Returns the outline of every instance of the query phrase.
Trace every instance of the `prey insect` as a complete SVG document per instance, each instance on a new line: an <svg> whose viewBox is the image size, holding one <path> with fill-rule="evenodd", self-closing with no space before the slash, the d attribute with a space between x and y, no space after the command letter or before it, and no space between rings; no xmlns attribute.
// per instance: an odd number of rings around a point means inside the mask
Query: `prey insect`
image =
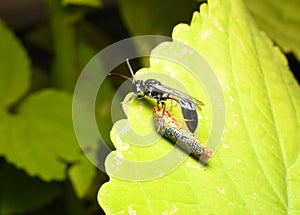
<svg viewBox="0 0 300 215"><path fill-rule="evenodd" d="M158 81L154 79L140 80L136 80L128 59L125 60L132 76L131 78L126 76L114 73L110 73L109 75L119 76L132 81L133 91L134 95L129 99L130 101L133 97L140 98L147 97L152 98L157 100L157 105L164 106L167 99L169 99L177 102L181 107L182 114L189 130L193 133L196 129L198 125L198 115L196 109L197 106L201 111L201 107L205 104L200 101L186 94L172 88L166 86L162 84Z"/></svg>
<svg viewBox="0 0 300 215"><path fill-rule="evenodd" d="M155 127L158 133L171 141L192 155L196 158L199 159L202 164L205 164L213 155L212 150L206 147L200 142L195 135L184 128L178 121L169 111L165 110L165 107L162 108L158 106L153 108L153 119Z"/></svg>

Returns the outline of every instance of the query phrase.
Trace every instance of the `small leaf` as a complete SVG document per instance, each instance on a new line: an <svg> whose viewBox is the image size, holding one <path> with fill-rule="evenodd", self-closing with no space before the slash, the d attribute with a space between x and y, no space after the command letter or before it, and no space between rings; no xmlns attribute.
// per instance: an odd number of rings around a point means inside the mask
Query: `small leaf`
<svg viewBox="0 0 300 215"><path fill-rule="evenodd" d="M19 99L25 94L29 87L30 81L30 62L26 53L24 49L20 43L17 39L9 29L5 27L4 23L0 19L0 35L1 33L0 42L0 113L2 109L3 109L8 107Z"/></svg>
<svg viewBox="0 0 300 215"><path fill-rule="evenodd" d="M68 93L51 89L47 89L31 95L22 102L15 115L5 115L1 118L0 125L0 155L4 155L7 160L20 168L24 169L30 176L37 176L46 181L55 180L65 180L67 167L72 164L69 170L70 179L73 184L76 193L79 197L83 197L91 184L95 173L95 168L91 163L87 161L76 140L72 124L71 108L72 98Z"/></svg>
<svg viewBox="0 0 300 215"><path fill-rule="evenodd" d="M21 168L25 169L28 174L32 176L38 176L44 180L63 180L66 176L65 172L68 164L78 161L83 154L81 154L79 145L77 144L72 125L71 107L72 97L68 94L61 91L51 90L45 90L31 95L18 107L16 115L7 115L2 117L0 123L0 154L5 156L8 161Z"/></svg>
<svg viewBox="0 0 300 215"><path fill-rule="evenodd" d="M101 187L98 194L98 201L107 214L220 214L284 214L288 213L295 214L300 210L299 206L300 178L299 172L300 164L299 158L300 144L300 88L288 68L286 59L277 47L258 29L240 0L223 1L217 0L212 0L207 4L201 4L200 13L195 12L190 25L182 24L177 25L173 31L173 39L181 41L200 52L210 64L219 80L224 94L226 106L226 119L224 132L222 140L214 156L204 168L197 161L189 157L175 170L160 178L143 182L134 182L123 180L110 176L110 181ZM109 168L113 163L109 158L114 154L133 161L145 161L155 159L173 147L168 141L160 140L155 146L145 147L135 147L138 142L122 140L122 130L118 129L117 123L112 129L111 138L117 150L108 156L106 164ZM201 84L190 78L187 73L164 60L158 60L151 57L149 71L155 70L159 73L168 73L176 80L180 80L193 96L198 96L197 87ZM139 125L151 123L151 107L144 100L131 102L129 110L141 110L135 114L129 111L128 120L134 131L140 134ZM166 47L172 47L172 43L160 45L152 52L152 56L168 51ZM209 116L209 102L208 108L203 110L204 116ZM185 49L177 55L186 56ZM203 68L198 68L197 73L201 74ZM209 118L206 123L209 130ZM116 169L122 167L120 162Z"/></svg>
<svg viewBox="0 0 300 215"><path fill-rule="evenodd" d="M96 169L90 162L86 157L82 157L81 161L77 164L72 165L68 173L69 173L69 177L73 185L75 191L78 197L82 198L87 192L90 187L91 183L91 179L93 179L96 173Z"/></svg>

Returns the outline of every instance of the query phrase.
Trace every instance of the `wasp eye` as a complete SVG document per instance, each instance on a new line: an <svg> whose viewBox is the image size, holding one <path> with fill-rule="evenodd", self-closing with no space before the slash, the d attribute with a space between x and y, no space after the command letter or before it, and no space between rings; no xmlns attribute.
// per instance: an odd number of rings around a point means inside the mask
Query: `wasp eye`
<svg viewBox="0 0 300 215"><path fill-rule="evenodd" d="M144 97L145 93L144 95L143 84L143 82L139 80L137 81L133 84L133 91L137 97Z"/></svg>

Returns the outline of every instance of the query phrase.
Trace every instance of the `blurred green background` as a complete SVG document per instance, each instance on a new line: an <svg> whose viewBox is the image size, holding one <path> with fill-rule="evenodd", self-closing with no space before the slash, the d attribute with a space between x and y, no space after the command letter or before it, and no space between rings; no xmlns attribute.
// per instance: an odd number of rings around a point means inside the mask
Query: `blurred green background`
<svg viewBox="0 0 300 215"><path fill-rule="evenodd" d="M0 139L0 214L104 214L96 201L96 195L101 184L108 180L108 176L91 165L85 158L77 143L72 126L71 111L72 92L79 74L89 60L98 52L115 42L132 36L150 34L171 36L173 27L179 23L189 23L194 11L198 10L202 1L190 0L186 1L172 0L161 1L131 0L36 0L16 1L2 0L0 4ZM249 1L245 2L257 22L258 26L268 34L285 52L292 70L299 82L300 42L295 35L299 35L300 17L288 17L285 7L277 1ZM109 133L112 126L110 115L110 106L115 90L124 80L113 78L105 81L99 92L96 111L99 129L106 143L110 142ZM146 61L133 60L132 64L135 69L147 65ZM121 64L114 72L128 74L126 66ZM268 15L262 17L265 7L269 8ZM284 24L287 19L295 25ZM291 7L298 8L299 4Z"/></svg>

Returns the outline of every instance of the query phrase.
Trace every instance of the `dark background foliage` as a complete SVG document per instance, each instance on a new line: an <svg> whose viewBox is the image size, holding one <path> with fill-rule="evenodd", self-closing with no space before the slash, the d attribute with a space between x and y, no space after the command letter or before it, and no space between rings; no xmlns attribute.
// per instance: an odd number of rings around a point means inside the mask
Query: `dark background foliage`
<svg viewBox="0 0 300 215"><path fill-rule="evenodd" d="M191 19L193 11L197 11L202 2L189 0L190 1L153 1L125 0L82 1L38 0L16 1L2 0L0 4L0 17L8 28L15 34L29 57L32 71L30 88L24 97L9 107L9 112L13 113L23 99L30 94L49 87L72 93L78 76L85 65L93 55L107 46L122 39L137 35L152 34L171 36L173 27L179 23L188 23ZM54 180L46 181L36 176L32 177L23 169L15 166L13 162L8 162L4 155L0 159L0 175L1 195L0 204L9 204L10 212L0 210L4 214L97 214L103 213L96 200L96 195L99 188L109 177L98 170L84 195L79 195L68 177L64 180ZM99 128L106 142L110 141L109 134L112 124L110 118L110 104L113 94L113 88L119 85L124 81L116 78L108 80L104 86L99 92L101 99L97 113L100 119ZM290 66L299 82L299 62L293 53L286 53ZM135 69L142 66L144 61L137 60L132 62ZM115 72L126 73L128 69L122 64ZM72 167L72 163L68 163L68 168Z"/></svg>

